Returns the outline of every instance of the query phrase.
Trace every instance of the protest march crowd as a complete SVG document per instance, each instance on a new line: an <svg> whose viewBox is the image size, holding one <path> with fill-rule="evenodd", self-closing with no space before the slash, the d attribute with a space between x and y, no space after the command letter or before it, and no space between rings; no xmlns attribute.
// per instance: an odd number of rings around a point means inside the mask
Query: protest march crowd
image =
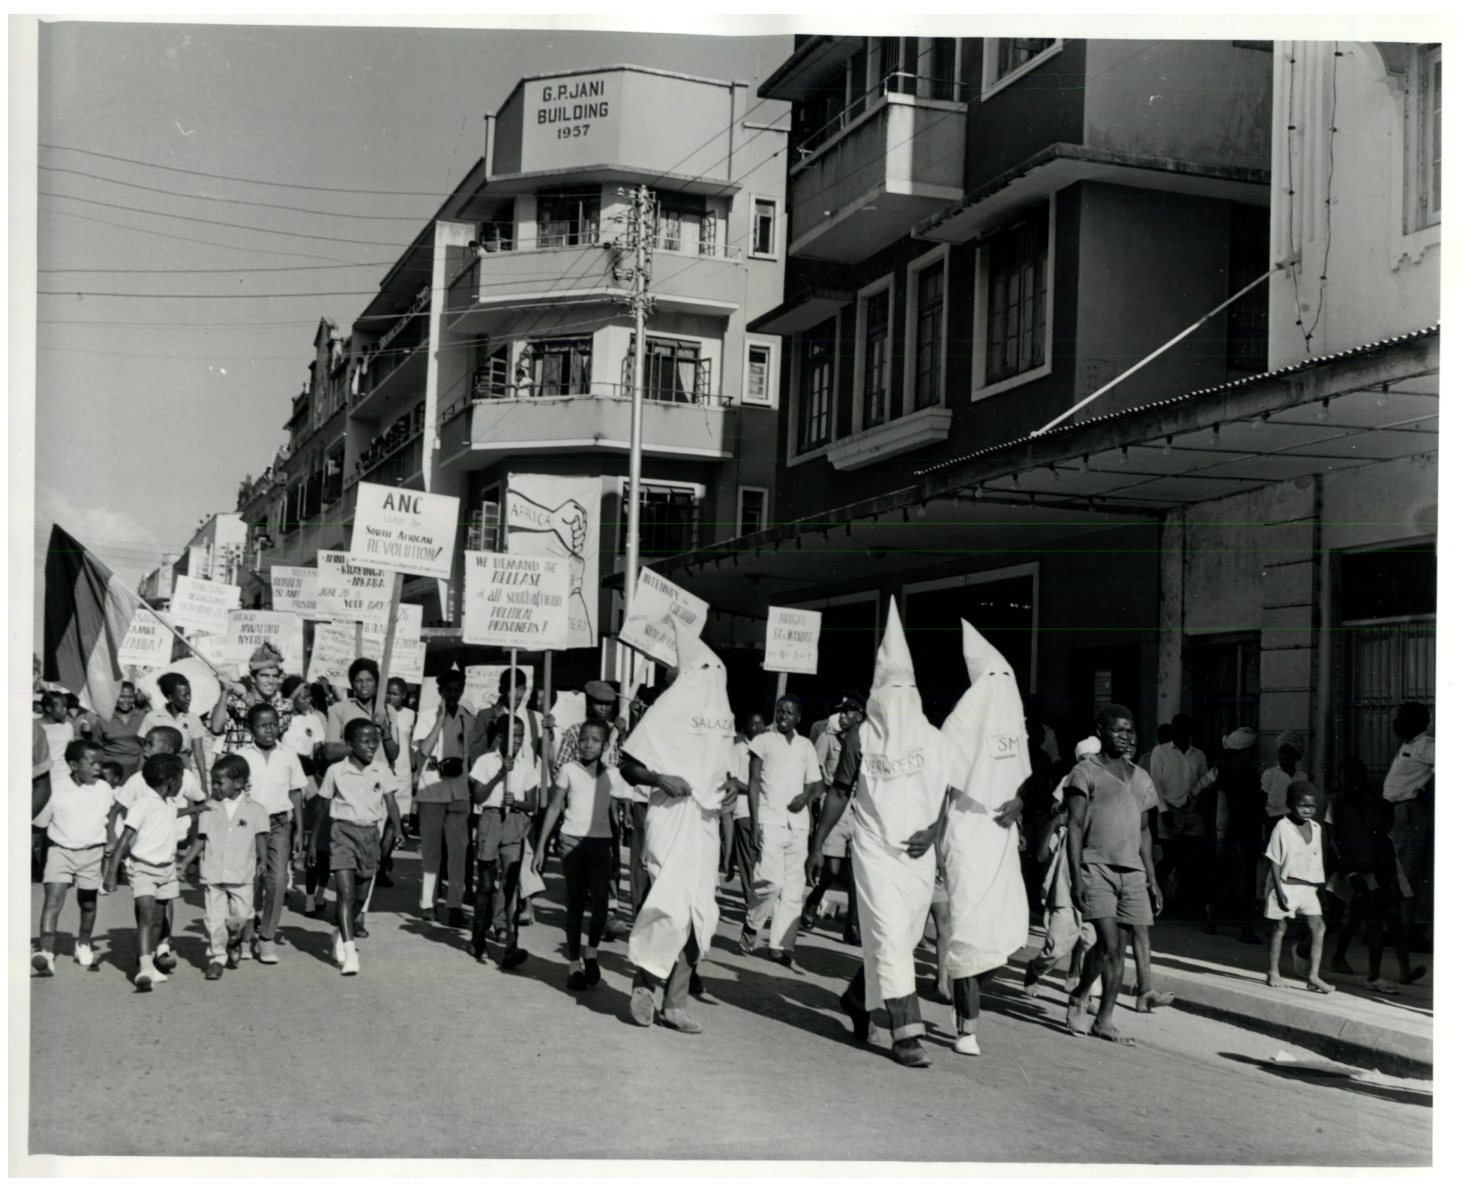
<svg viewBox="0 0 1475 1192"><path fill-rule="evenodd" d="M1044 921L1044 947L1023 969L1026 995L1065 961L1068 1029L1114 1044L1133 1043L1115 1018L1130 942L1137 973L1135 1008L1146 1013L1173 1000L1152 983L1149 932L1169 893L1178 915L1264 947L1255 920L1269 923L1267 982L1280 986L1285 941L1308 992L1334 992L1323 971L1351 975L1347 946L1360 930L1369 938L1369 987L1396 993L1380 966L1385 945L1394 951L1400 984L1420 979L1417 903L1428 887L1433 761L1428 709L1405 704L1394 727L1402 743L1379 793L1355 758L1342 764L1325 794L1302 769L1303 737L1281 734L1276 766L1260 771L1256 730L1240 727L1219 741L1212 766L1184 714L1158 729L1155 748L1142 747L1132 711L1111 703L1097 711L1095 729L1062 761L1054 729L1027 711L1009 662L966 621L959 642L970 684L940 728L927 721L902 623L892 602L869 693L846 692L802 733L806 710L796 697L733 715L724 664L689 625L672 620L678 664L628 697L600 678L584 686L584 718L557 733L516 667L503 671L496 702L470 708L460 668L441 669L433 694L390 676L381 700L379 663L354 660L344 690L285 674L281 651L264 644L209 709L196 707L187 675L164 673L149 707L144 684L123 683L110 716L81 710L76 697L39 681L33 732L33 877L44 887L33 972L55 976L68 890L75 889L79 915L71 957L86 969L98 964L92 938L99 897L126 881L136 909L136 990L183 977L172 941L193 910L180 895L191 880L202 890L208 982L245 963L279 964L278 922L290 890L300 889L306 914L328 918L341 974L359 975L377 887L407 880L392 854L412 837L418 841L420 915L464 931L471 960L513 971L529 957L518 936L537 903L563 924L568 989L576 995L602 984L601 947L616 936L626 846L631 1019L696 1034L690 998L705 999L700 973L719 919L718 886L738 881L746 908L738 946L795 971L800 938L843 901L842 943L860 948L861 962L838 1004L860 1043L883 1031L899 1064L927 1067L920 995L952 1003L957 1053L978 1056L982 990L1028 942L1032 915ZM916 960L930 918L935 926L936 990L919 991ZM561 907L544 881L561 876Z"/></svg>

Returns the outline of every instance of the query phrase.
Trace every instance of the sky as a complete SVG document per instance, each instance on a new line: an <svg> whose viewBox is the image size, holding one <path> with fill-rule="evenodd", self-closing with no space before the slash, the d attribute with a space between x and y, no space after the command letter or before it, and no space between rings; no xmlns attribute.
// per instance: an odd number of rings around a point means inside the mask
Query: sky
<svg viewBox="0 0 1475 1192"><path fill-rule="evenodd" d="M43 25L40 33L36 410L36 595L39 610L45 545L54 520L98 554L131 588L169 552L177 553L208 514L235 509L238 482L263 471L282 442L291 400L306 381L319 317L348 326L403 248L483 153L484 121L526 73L630 63L757 83L788 55L793 38L565 31L134 24L63 21Z"/></svg>

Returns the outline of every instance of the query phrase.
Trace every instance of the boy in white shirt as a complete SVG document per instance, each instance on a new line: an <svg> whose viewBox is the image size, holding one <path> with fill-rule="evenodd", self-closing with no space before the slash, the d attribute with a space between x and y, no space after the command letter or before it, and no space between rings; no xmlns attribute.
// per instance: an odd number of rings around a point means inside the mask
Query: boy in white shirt
<svg viewBox="0 0 1475 1192"><path fill-rule="evenodd" d="M39 975L54 976L55 933L69 887L76 885L80 919L73 958L86 969L93 968L94 956L91 944L104 857L114 843L109 821L114 792L98 775L102 751L83 739L69 741L63 755L69 773L57 777L50 800L33 822L46 829L50 843L43 876L44 897L37 950L32 954L32 967Z"/></svg>
<svg viewBox="0 0 1475 1192"><path fill-rule="evenodd" d="M306 844L303 816L303 793L307 780L297 753L278 744L279 714L270 704L260 703L250 709L246 719L253 739L238 751L250 769L250 782L254 800L262 805L269 817L267 857L256 900L256 960L272 966L278 962L275 944L278 923L292 875L292 860Z"/></svg>
<svg viewBox="0 0 1475 1192"><path fill-rule="evenodd" d="M330 800L330 866L336 884L337 931L334 942L334 957L346 977L360 972L353 924L367 903L370 887L379 866L382 815L388 814L395 846L402 840L401 821L393 793L394 778L387 765L375 759L380 745L380 731L371 719L357 718L344 725L343 735L350 755L328 767L319 796Z"/></svg>
<svg viewBox="0 0 1475 1192"><path fill-rule="evenodd" d="M500 968L511 969L527 960L529 954L518 945L517 895L524 848L539 795L538 770L530 751L524 751L525 730L521 719L513 722L511 767L498 748L479 756L470 771L473 804L481 808L477 837L477 880L470 950L478 962L485 962L487 926L491 925L494 942L507 942Z"/></svg>
<svg viewBox="0 0 1475 1192"><path fill-rule="evenodd" d="M1291 782L1287 795L1287 815L1277 820L1264 855L1269 864L1265 915L1275 925L1269 947L1268 986L1284 987L1280 971L1280 954L1289 919L1303 915L1311 934L1311 952L1307 990L1327 994L1335 990L1319 976L1325 933L1318 890L1325 881L1322 825L1314 821L1318 793L1308 780Z"/></svg>
<svg viewBox="0 0 1475 1192"><path fill-rule="evenodd" d="M147 792L138 796L128 810L121 841L109 860L102 888L106 894L116 889L118 866L125 861L134 900L140 966L133 980L138 991L146 992L167 979L167 973L156 966L155 945L163 908L180 895L175 863L179 814L171 802L180 792L185 762L176 754L156 754L146 758L141 773L147 785Z"/></svg>

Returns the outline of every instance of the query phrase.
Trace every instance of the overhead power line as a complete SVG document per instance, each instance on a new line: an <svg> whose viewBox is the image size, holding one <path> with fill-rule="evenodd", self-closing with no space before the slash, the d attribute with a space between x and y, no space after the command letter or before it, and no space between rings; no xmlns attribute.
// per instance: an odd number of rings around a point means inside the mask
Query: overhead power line
<svg viewBox="0 0 1475 1192"><path fill-rule="evenodd" d="M220 268L169 268L151 269L100 267L57 267L38 269L37 274L48 274L73 272L94 273L150 274L247 273L301 271L354 268L388 267L396 262L391 261L377 261L375 262L266 267Z"/></svg>
<svg viewBox="0 0 1475 1192"><path fill-rule="evenodd" d="M265 249L226 244L220 241L186 236L154 229L140 227L75 212L45 207L37 207L40 212L47 215L60 216L137 233L254 255L270 255L351 264L339 258L326 257L320 254L303 253L282 249Z"/></svg>

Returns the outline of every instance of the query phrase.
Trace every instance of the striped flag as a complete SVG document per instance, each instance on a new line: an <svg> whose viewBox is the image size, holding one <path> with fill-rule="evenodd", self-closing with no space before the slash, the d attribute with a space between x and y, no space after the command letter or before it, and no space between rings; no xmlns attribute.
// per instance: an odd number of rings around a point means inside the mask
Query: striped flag
<svg viewBox="0 0 1475 1192"><path fill-rule="evenodd" d="M53 526L45 567L44 676L77 694L83 706L103 715L111 714L124 676L116 658L135 611L143 604L140 598L126 588L96 556L58 526Z"/></svg>

